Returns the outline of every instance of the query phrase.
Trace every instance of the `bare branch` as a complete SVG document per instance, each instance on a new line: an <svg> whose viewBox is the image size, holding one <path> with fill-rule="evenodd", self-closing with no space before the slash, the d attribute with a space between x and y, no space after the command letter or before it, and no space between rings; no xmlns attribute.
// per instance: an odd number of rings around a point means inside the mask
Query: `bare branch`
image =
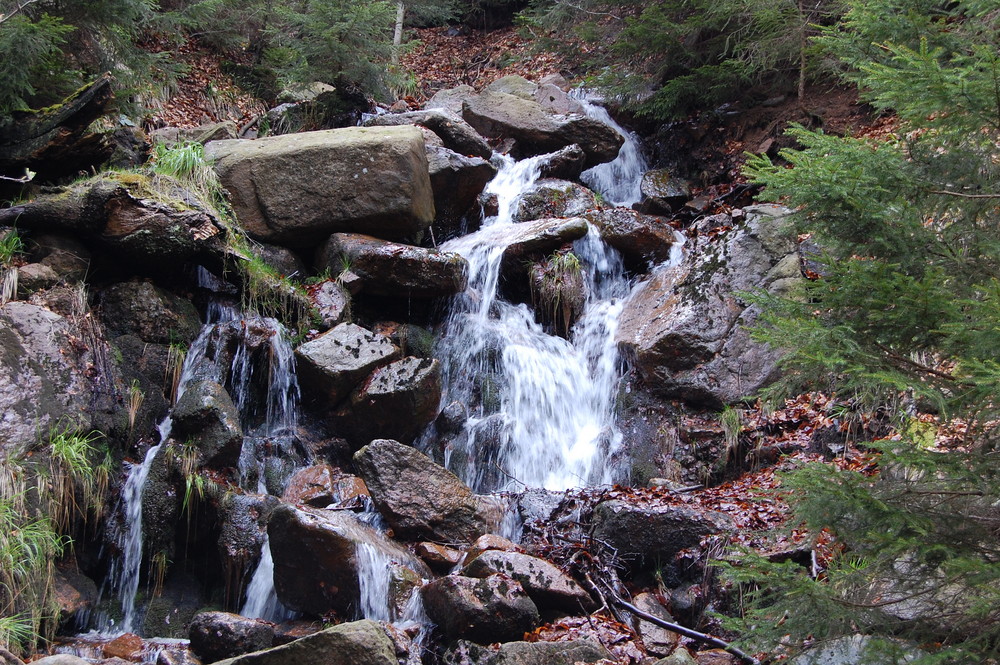
<svg viewBox="0 0 1000 665"><path fill-rule="evenodd" d="M945 190L929 190L929 193L970 199L1000 199L1000 193L984 194L970 194Z"/></svg>
<svg viewBox="0 0 1000 665"><path fill-rule="evenodd" d="M35 176L37 174L29 169L25 169L25 175L19 178L17 178L0 175L0 180L11 182L20 183L29 183Z"/></svg>
<svg viewBox="0 0 1000 665"><path fill-rule="evenodd" d="M16 15L20 12L26 7L31 4L39 0L25 0L22 2L18 3L12 11L8 14L4 15L0 13L0 24L2 24Z"/></svg>

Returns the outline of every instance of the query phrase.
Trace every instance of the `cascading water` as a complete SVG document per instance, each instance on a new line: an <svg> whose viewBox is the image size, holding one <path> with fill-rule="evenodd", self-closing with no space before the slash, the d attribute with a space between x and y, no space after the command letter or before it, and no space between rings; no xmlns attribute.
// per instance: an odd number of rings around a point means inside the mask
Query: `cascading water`
<svg viewBox="0 0 1000 665"><path fill-rule="evenodd" d="M463 454L457 463L451 455L452 469L477 491L499 490L508 477L530 486L561 489L613 481L612 470L606 462L620 440L613 423L612 407L618 376L614 334L623 299L630 287L617 252L602 243L593 229L573 249L583 270L586 305L568 340L547 333L526 305L506 302L498 293L502 255L511 235L512 211L520 195L538 179L540 157L515 163L505 157L497 176L486 188L497 197L499 214L485 220L481 231L443 244L442 249L460 253L470 262L469 290L457 297L439 347L448 382L446 399L474 406L459 446Z"/></svg>
<svg viewBox="0 0 1000 665"><path fill-rule="evenodd" d="M642 197L640 187L643 174L648 170L648 163L642 152L641 145L635 134L622 127L611 117L606 108L594 103L591 93L585 89L581 88L572 91L571 96L581 104L587 116L600 121L616 130L626 139L616 159L596 166L584 172L581 176L581 181L596 192L600 193L605 200L613 205L627 207L640 201Z"/></svg>

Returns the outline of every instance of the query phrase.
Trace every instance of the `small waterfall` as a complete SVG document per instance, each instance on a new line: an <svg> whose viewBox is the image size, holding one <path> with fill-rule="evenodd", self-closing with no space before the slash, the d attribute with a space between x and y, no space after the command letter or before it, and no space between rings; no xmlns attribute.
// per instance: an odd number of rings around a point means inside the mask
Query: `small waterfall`
<svg viewBox="0 0 1000 665"><path fill-rule="evenodd" d="M621 127L610 115L604 107L594 103L592 93L582 88L572 91L571 96L581 103L587 116L598 120L611 127L624 137L625 141L616 159L596 166L584 172L581 176L582 182L595 191L601 194L606 201L616 206L629 207L642 199L640 187L643 174L649 169L648 163L642 152L640 141L634 133Z"/></svg>
<svg viewBox="0 0 1000 665"><path fill-rule="evenodd" d="M612 405L618 378L618 361L614 341L617 318L629 288L618 253L603 244L594 230L574 244L574 253L581 262L587 295L584 311L567 340L547 333L526 305L505 302L498 294L501 259L510 235L512 211L520 195L537 180L539 157L516 162L503 158L497 177L487 186L487 193L497 194L499 214L484 221L481 231L443 244L442 249L461 253L470 263L469 289L455 300L439 349L447 379L447 399L474 405L460 446L463 454L453 470L478 492L499 489L512 478L526 485L556 489L611 482L613 478L607 460L621 439L613 425Z"/></svg>
<svg viewBox="0 0 1000 665"><path fill-rule="evenodd" d="M390 594L391 570L392 562L384 552L371 544L362 542L357 544L355 556L357 565L360 593L360 614L362 618L388 622L394 619L390 606Z"/></svg>
<svg viewBox="0 0 1000 665"><path fill-rule="evenodd" d="M273 578L274 565L267 535L265 534L260 560L248 586L244 605L240 610L240 614L249 618L258 618L278 623L294 618L295 614L280 603L275 592Z"/></svg>

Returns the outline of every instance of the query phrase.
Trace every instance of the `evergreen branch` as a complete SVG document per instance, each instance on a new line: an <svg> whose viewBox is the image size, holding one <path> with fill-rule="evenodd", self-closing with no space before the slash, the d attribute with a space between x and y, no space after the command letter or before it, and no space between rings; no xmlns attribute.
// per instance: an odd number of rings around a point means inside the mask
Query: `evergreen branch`
<svg viewBox="0 0 1000 665"><path fill-rule="evenodd" d="M9 14L4 15L0 13L0 24L2 24L8 20L12 18L20 12L26 7L31 4L39 0L26 0L22 3L18 3L15 7Z"/></svg>
<svg viewBox="0 0 1000 665"><path fill-rule="evenodd" d="M961 386L970 387L975 387L972 383L961 381L951 375L929 367L903 356L879 343L873 345L881 351L892 360L896 361L918 371Z"/></svg>
<svg viewBox="0 0 1000 665"><path fill-rule="evenodd" d="M929 190L929 193L933 194L950 196L971 199L1000 199L1000 193L984 194L970 194L945 190Z"/></svg>

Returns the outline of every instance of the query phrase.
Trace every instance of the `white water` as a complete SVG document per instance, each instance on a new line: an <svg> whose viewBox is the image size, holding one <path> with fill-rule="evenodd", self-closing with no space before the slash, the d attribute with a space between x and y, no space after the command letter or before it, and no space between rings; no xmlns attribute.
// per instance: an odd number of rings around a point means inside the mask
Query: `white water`
<svg viewBox="0 0 1000 665"><path fill-rule="evenodd" d="M276 622L280 622L293 618L296 614L285 607L278 599L274 586L273 577L274 565L269 543L269 539L265 532L260 560L248 586L244 605L240 610L240 614L249 618L258 618Z"/></svg>
<svg viewBox="0 0 1000 665"><path fill-rule="evenodd" d="M498 490L515 483L557 490L612 482L614 473L607 461L621 439L613 424L613 402L619 376L614 335L623 300L630 289L618 253L602 243L593 229L572 248L583 266L587 295L583 312L567 339L549 334L526 305L506 302L498 293L501 258L513 230L511 215L519 196L537 180L539 157L516 163L504 157L498 175L487 187L487 192L497 195L499 215L486 219L481 231L443 244L442 250L459 252L470 262L469 290L456 298L439 348L447 376L446 403L455 400L474 406L462 440L458 468L452 469L477 491Z"/></svg>
<svg viewBox="0 0 1000 665"><path fill-rule="evenodd" d="M601 194L604 199L613 205L627 207L641 200L640 186L643 174L649 169L648 163L642 152L640 143L636 135L622 127L613 119L604 107L593 103L591 93L584 89L576 89L570 95L583 105L586 115L612 127L626 139L616 159L610 162L598 165L584 172L581 176L582 182L595 191Z"/></svg>

